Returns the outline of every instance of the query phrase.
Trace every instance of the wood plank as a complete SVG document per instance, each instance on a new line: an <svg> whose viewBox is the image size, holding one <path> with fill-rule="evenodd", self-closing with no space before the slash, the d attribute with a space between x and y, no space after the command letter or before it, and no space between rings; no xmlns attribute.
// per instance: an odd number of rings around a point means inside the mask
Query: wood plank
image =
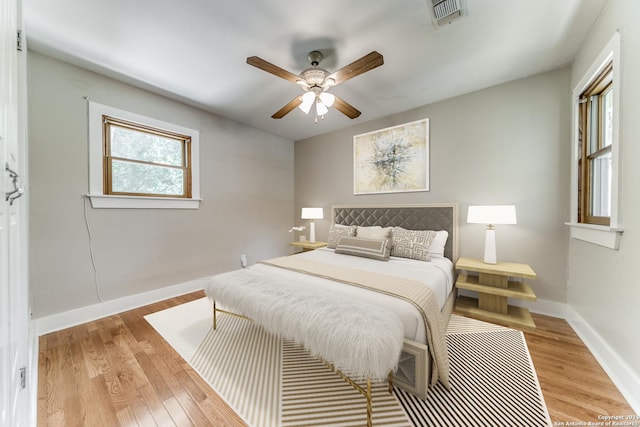
<svg viewBox="0 0 640 427"><path fill-rule="evenodd" d="M516 277L535 279L537 276L533 269L527 264L512 263L508 262L499 262L496 264L488 264L483 262L482 260L469 258L459 258L455 265L456 270L465 270L491 274Z"/></svg>
<svg viewBox="0 0 640 427"><path fill-rule="evenodd" d="M508 281L507 288L491 287L479 283L479 278L480 277L463 273L458 276L456 283L456 287L486 294L496 295L511 298L516 298L531 301L536 301L537 298L530 285L526 282Z"/></svg>
<svg viewBox="0 0 640 427"><path fill-rule="evenodd" d="M175 425L179 426L206 425L237 427L246 425L226 404L155 331L142 317L147 314L203 297L203 292L199 291L86 324L83 331L77 330L75 338L81 345L69 345L72 335L66 330L40 337L38 397L38 425L83 425L79 413L67 413L63 408L66 399L78 399L78 394L93 389L91 396L92 408L87 408L86 417L105 417L103 425L138 425L135 406L143 405L151 416L148 420L151 425ZM533 314L532 318L537 326L535 330L523 329L545 399L553 422L582 421L597 421L597 415L621 415L634 413L630 407L577 335L565 320ZM120 369L132 369L136 374L124 373L130 383L133 378L139 392L130 397L121 389L116 373ZM75 376L74 370L78 368L60 357L65 355L79 361L78 352L84 357L86 375ZM75 381L63 381L64 377L75 378ZM93 383L75 385L76 381ZM114 338L111 333L123 335Z"/></svg>
<svg viewBox="0 0 640 427"><path fill-rule="evenodd" d="M481 320L506 326L524 329L536 328L536 326L530 314L528 309L522 307L512 306L508 306L508 313L500 313L481 309L478 305L478 300L476 299L463 296L459 296L456 300L454 308L454 313L465 315Z"/></svg>

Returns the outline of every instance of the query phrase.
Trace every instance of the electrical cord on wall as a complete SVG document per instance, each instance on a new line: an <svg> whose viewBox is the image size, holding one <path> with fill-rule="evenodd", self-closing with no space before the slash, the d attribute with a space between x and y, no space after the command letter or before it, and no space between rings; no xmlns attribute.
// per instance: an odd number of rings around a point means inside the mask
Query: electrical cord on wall
<svg viewBox="0 0 640 427"><path fill-rule="evenodd" d="M99 283L97 269L94 255L93 246L93 239L89 223L88 216L88 209L87 205L89 202L89 197L85 195L84 200L84 219L86 228L88 233L89 241L89 249L91 262L94 273L94 281L96 293L97 298L100 303L104 302L100 294Z"/></svg>

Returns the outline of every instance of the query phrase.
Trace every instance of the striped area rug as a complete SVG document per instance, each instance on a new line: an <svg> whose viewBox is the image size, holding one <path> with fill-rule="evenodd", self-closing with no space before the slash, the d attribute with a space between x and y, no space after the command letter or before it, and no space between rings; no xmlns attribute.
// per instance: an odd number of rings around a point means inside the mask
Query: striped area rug
<svg viewBox="0 0 640 427"><path fill-rule="evenodd" d="M211 330L211 308L204 298L145 317L158 331L230 405L252 427L326 426L337 427L365 426L366 421L365 399L360 393L297 345L269 334L253 323L232 316L220 315L218 331ZM373 386L373 426L469 426L551 426L550 420L523 335L518 331L453 315L447 330L451 367L451 390L446 390L439 385L431 389L426 402L396 388L389 395L386 383Z"/></svg>

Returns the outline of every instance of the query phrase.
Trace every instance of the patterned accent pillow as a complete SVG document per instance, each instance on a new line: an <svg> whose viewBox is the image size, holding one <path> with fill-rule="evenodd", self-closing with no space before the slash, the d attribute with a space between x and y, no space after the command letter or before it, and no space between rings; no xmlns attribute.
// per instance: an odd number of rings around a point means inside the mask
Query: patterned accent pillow
<svg viewBox="0 0 640 427"><path fill-rule="evenodd" d="M391 254L393 256L426 261L430 261L429 249L437 233L431 230L407 230L400 227L394 227L392 232L393 242Z"/></svg>
<svg viewBox="0 0 640 427"><path fill-rule="evenodd" d="M390 247L388 239L369 239L354 237L342 237L335 249L336 253L358 256L379 260L388 260L390 255Z"/></svg>
<svg viewBox="0 0 640 427"><path fill-rule="evenodd" d="M327 243L327 248L335 249L341 237L353 237L355 234L356 226L345 226L337 224L334 224L329 232Z"/></svg>

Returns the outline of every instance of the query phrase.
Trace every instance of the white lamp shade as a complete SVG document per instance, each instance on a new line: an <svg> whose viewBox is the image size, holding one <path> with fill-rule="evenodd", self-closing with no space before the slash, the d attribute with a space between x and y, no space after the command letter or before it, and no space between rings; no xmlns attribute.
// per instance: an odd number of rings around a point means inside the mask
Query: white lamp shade
<svg viewBox="0 0 640 427"><path fill-rule="evenodd" d="M314 102L316 97L314 93L309 91L302 95L302 102L299 106L299 107L305 114L309 114L310 109Z"/></svg>
<svg viewBox="0 0 640 427"><path fill-rule="evenodd" d="M326 114L328 111L328 109L326 105L320 100L319 99L316 103L316 111L318 116L322 116Z"/></svg>
<svg viewBox="0 0 640 427"><path fill-rule="evenodd" d="M331 107L334 103L335 99L335 95L326 92L322 92L318 95L321 100L326 106L327 107Z"/></svg>
<svg viewBox="0 0 640 427"><path fill-rule="evenodd" d="M485 205L481 206L469 206L467 221L468 223L489 224L493 225L498 224L516 224L516 210L514 205Z"/></svg>
<svg viewBox="0 0 640 427"><path fill-rule="evenodd" d="M301 219L323 219L323 208L309 207L303 207L301 213Z"/></svg>

